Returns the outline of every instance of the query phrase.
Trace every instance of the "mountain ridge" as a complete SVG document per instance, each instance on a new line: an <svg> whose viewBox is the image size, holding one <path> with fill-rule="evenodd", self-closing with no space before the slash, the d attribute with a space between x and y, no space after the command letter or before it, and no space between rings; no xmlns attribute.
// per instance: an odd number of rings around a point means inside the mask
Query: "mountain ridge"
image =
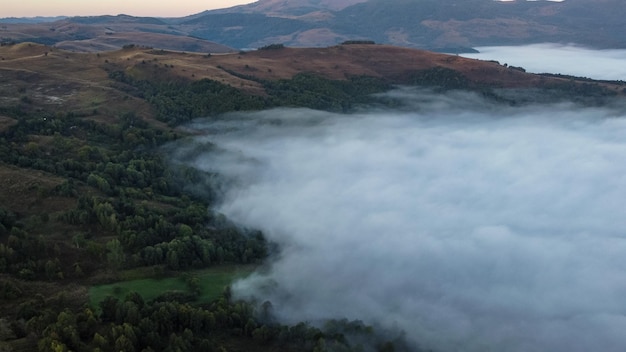
<svg viewBox="0 0 626 352"><path fill-rule="evenodd" d="M18 80L46 82L46 77L61 79L71 87L82 82L88 82L92 88L97 86L106 87L109 73L119 71L137 79L179 82L191 82L204 79L214 80L251 94L263 96L267 94L263 89L262 82L289 80L300 74L312 74L331 80L349 80L353 77L367 76L383 80L389 84L415 84L421 74L426 72L435 76L442 71L462 80L464 84L458 88L482 89L487 88L546 88L569 84L573 86L593 84L615 94L623 94L623 82L596 81L584 78L554 75L542 75L527 73L523 68L510 66L494 61L486 61L410 48L378 44L357 43L325 47L298 48L275 46L249 52L235 52L213 55L174 51L131 45L119 50L91 54L73 52L39 44L23 43L0 47L1 68L5 81L14 75ZM63 84L53 82L51 87L39 87L33 91L63 90ZM62 101L61 95L49 101ZM11 91L5 91L7 97L11 95ZM427 82L436 86L437 82Z"/></svg>
<svg viewBox="0 0 626 352"><path fill-rule="evenodd" d="M121 16L101 16L68 18L56 22L28 24L4 23L0 32L0 41L7 42L31 41L50 44L72 40L93 40L104 35L105 27L115 26L117 32L140 33L148 32L190 37L239 49L252 49L275 43L298 47L322 47L335 45L347 40L366 39L379 43L448 52L465 52L476 46L517 45L549 42L558 43L570 43L597 48L626 48L626 38L622 34L626 29L626 4L617 0L595 1L591 7L585 0L543 1L441 0L346 0L342 1L316 0L261 0L251 4L204 12L180 18L160 18ZM67 23L84 26L81 33L71 38L56 29ZM154 47L170 49L171 38L163 37ZM139 38L134 44L145 45ZM211 51L202 46L202 51Z"/></svg>
<svg viewBox="0 0 626 352"><path fill-rule="evenodd" d="M583 0L543 1L431 0L400 0L390 1L374 0L362 1L356 0L337 8L320 8L318 1L310 0L282 1L283 9L277 9L277 0L261 0L255 3L222 10L205 12L207 22L211 16L226 13L253 13L266 15L269 25L275 17L296 19L309 24L310 28L303 26L303 30L286 31L279 39L285 39L285 44L296 46L307 46L310 42L302 42L302 32L312 30L327 34L318 38L320 46L336 44L342 40L364 38L383 43L431 49L446 47L466 47L547 42L573 43L596 47L626 48L626 40L619 35L625 29L622 19L626 14L626 5L616 0L604 0L591 5ZM260 39L244 46L260 45L279 38L259 35ZM219 27L208 25L203 30L219 34ZM255 32L256 24L252 20L247 24L249 32ZM212 34L214 39L224 40L217 34ZM309 12L303 13L303 8L310 8ZM301 9L297 14L294 8Z"/></svg>

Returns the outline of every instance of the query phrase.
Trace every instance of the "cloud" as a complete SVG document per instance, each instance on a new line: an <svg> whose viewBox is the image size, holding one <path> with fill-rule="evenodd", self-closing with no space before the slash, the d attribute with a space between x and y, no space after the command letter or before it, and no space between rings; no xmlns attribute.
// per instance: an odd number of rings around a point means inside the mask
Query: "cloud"
<svg viewBox="0 0 626 352"><path fill-rule="evenodd" d="M533 73L550 73L571 75L606 80L626 80L626 68L623 63L626 58L626 49L596 50L574 45L565 45L544 43L520 46L506 46L478 47L479 54L462 54L466 57L487 60L497 60L503 64L506 63L513 66L520 66Z"/></svg>
<svg viewBox="0 0 626 352"><path fill-rule="evenodd" d="M228 189L218 210L242 226L260 228L269 239L281 245L281 251L267 269L235 284L236 295L272 301L277 316L284 322L315 321L328 318L348 318L403 329L412 343L439 351L622 351L626 343L626 209L623 205L626 198L626 120L621 110L580 107L566 104L519 107L493 106L468 92L437 95L422 91L404 90L390 93L405 100L411 109L365 111L347 116L303 109L282 109L224 116L220 121L198 121L191 127L204 132L197 143L215 143L222 151L217 162L213 153L202 154L189 162L196 167L238 179L236 186Z"/></svg>

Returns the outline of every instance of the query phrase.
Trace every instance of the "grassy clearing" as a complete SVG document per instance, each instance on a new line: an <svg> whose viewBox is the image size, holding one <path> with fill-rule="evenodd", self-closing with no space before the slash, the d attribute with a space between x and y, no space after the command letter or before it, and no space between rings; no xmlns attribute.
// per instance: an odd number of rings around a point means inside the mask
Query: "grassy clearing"
<svg viewBox="0 0 626 352"><path fill-rule="evenodd" d="M206 303L218 298L221 294L226 286L230 285L234 280L247 276L254 270L254 266L235 266L233 265L181 273L177 273L176 276L157 278L147 278L139 273L133 271L122 275L122 277L131 278L139 276L143 276L143 278L136 278L109 284L92 286L89 290L89 299L91 305L96 306L108 296L113 296L119 299L124 299L129 292L136 291L147 301L154 299L160 295L167 292L180 292L191 293L187 280L188 277L197 277L199 282L200 294L195 302L198 303Z"/></svg>

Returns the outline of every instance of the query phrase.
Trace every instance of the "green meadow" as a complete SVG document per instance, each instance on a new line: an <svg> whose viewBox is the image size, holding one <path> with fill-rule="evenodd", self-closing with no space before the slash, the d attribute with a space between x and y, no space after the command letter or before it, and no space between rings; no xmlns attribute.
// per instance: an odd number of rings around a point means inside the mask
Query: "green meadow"
<svg viewBox="0 0 626 352"><path fill-rule="evenodd" d="M194 302L199 303L206 303L216 299L221 295L224 289L236 280L251 274L254 269L254 266L221 266L215 268L193 271L189 271L163 277L143 278L130 279L113 283L93 286L89 289L89 298L92 306L96 306L108 296L113 296L119 299L124 299L129 293L134 291L140 294L146 302L152 300L167 292L193 293L192 287L189 283L190 279L196 279L198 295ZM125 276L129 278L134 276L138 276L137 273L129 272Z"/></svg>

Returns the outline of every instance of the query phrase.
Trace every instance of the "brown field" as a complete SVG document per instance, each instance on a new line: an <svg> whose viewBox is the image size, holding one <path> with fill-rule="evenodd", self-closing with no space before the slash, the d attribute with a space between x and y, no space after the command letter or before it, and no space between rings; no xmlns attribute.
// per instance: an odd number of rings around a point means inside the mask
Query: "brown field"
<svg viewBox="0 0 626 352"><path fill-rule="evenodd" d="M108 32L86 40L70 40L57 43L55 47L65 50L81 52L95 52L119 50L123 46L131 44L139 43L143 46L152 47L165 48L169 50L186 51L210 53L224 53L235 52L235 49L222 45L191 37L167 34L161 34L145 32Z"/></svg>
<svg viewBox="0 0 626 352"><path fill-rule="evenodd" d="M24 169L3 164L0 164L0 183L2 186L2 192L0 192L0 203L4 209L9 209L23 216L39 215L45 212L54 211L56 212L63 211L75 206L76 199L56 196L48 196L49 192L62 183L64 179L44 172L30 169Z"/></svg>
<svg viewBox="0 0 626 352"><path fill-rule="evenodd" d="M29 43L16 44L18 45L0 47L0 86L0 106L10 106L22 100L27 99L32 110L41 109L48 111L54 111L60 116L70 112L83 116L90 116L95 119L103 121L130 111L147 120L154 120L150 106L144 101L133 97L113 87L108 75L112 67L107 61L126 60L125 55L120 52L98 54L74 53L47 46Z"/></svg>

